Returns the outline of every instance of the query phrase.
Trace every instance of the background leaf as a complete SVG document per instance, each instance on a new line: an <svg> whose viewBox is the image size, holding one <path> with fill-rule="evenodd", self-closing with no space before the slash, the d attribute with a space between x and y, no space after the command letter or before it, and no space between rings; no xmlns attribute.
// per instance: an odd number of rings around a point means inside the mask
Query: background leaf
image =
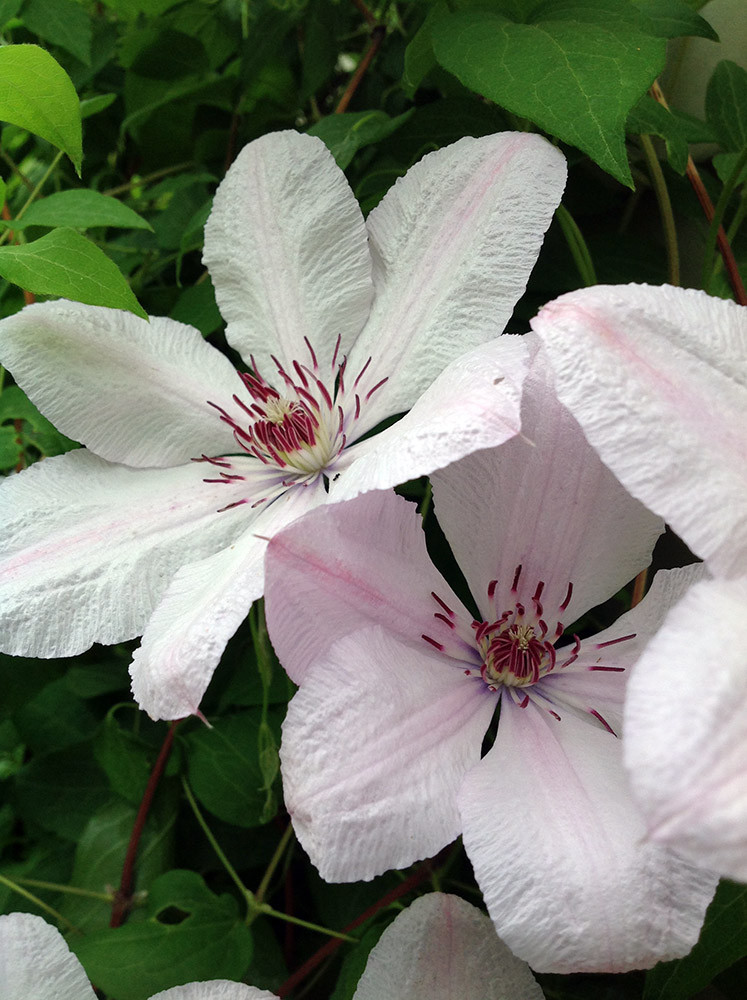
<svg viewBox="0 0 747 1000"><path fill-rule="evenodd" d="M55 193L33 203L20 220L12 220L7 223L11 229L19 229L30 226L88 228L99 226L130 228L152 229L149 223L126 205L114 198L89 189L73 189Z"/></svg>

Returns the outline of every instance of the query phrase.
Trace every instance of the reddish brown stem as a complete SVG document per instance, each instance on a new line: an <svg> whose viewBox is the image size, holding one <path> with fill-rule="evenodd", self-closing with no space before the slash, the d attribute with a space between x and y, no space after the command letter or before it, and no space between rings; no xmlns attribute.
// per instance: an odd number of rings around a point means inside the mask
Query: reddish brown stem
<svg viewBox="0 0 747 1000"><path fill-rule="evenodd" d="M373 14L362 0L353 0L354 4L371 28L375 27L377 23L375 16Z"/></svg>
<svg viewBox="0 0 747 1000"><path fill-rule="evenodd" d="M386 31L385 27L381 25L375 25L372 30L371 44L363 56L340 101L334 113L341 114L346 110L362 79L382 44Z"/></svg>
<svg viewBox="0 0 747 1000"><path fill-rule="evenodd" d="M648 570L644 569L635 577L631 599L631 609L635 607L640 603L644 596L648 577Z"/></svg>
<svg viewBox="0 0 747 1000"><path fill-rule="evenodd" d="M723 227L719 226L717 233L717 245L723 260L725 269L737 303L747 306L747 292L742 281L731 247ZM692 157L688 156L686 174L691 185L700 203L708 223L712 222L715 210ZM668 110L668 104L657 81L654 81L650 91L655 100Z"/></svg>
<svg viewBox="0 0 747 1000"><path fill-rule="evenodd" d="M124 861L120 885L115 895L109 927L117 927L123 924L131 906L134 880L134 867L139 844L156 789L162 776L172 749L176 729L182 720L177 720L170 724L169 729L151 773L134 822Z"/></svg>
<svg viewBox="0 0 747 1000"><path fill-rule="evenodd" d="M445 858L451 847L445 849L434 858L423 862L414 873L398 886L391 890L344 928L344 933L348 933L364 923L378 912L406 894L431 877L433 871ZM334 954L344 941L340 939L330 939L281 985L278 991L279 998L285 997L300 983L326 958Z"/></svg>

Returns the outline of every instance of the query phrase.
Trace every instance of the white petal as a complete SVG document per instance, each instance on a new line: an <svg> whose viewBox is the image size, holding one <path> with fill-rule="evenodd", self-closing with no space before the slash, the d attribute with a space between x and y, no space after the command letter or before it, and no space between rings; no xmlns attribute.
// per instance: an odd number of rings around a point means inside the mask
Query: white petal
<svg viewBox="0 0 747 1000"><path fill-rule="evenodd" d="M447 644L450 630L433 616L442 610L431 595L434 591L457 614L462 611L468 621L472 619L428 558L421 520L413 504L392 493L372 492L349 502L326 506L275 536L269 547L266 562L266 611L269 634L280 661L295 683L300 683L310 662L323 654L336 639L371 625L380 624L405 641L420 644L424 632Z"/></svg>
<svg viewBox="0 0 747 1000"><path fill-rule="evenodd" d="M683 568L659 571L643 601L622 616L609 628L581 642L577 660L569 666L547 675L542 681L542 694L554 702L562 715L564 705L576 706L581 713L597 712L618 737L623 733L623 706L630 670L659 628L669 611L704 571L702 563ZM558 650L560 661L564 650Z"/></svg>
<svg viewBox="0 0 747 1000"><path fill-rule="evenodd" d="M601 462L572 416L556 397L547 361L534 337L531 342L536 353L524 384L521 414L521 434L497 448L477 452L432 475L436 514L481 611L485 608L489 581L497 579L496 602L500 608L512 607L518 599L530 607L539 581L545 584L541 596L546 621L561 619L567 627L589 608L606 600L646 565L662 525L642 504L633 499ZM573 584L571 601L563 610L569 583ZM518 566L522 567L516 591L511 589Z"/></svg>
<svg viewBox="0 0 747 1000"><path fill-rule="evenodd" d="M747 330L747 309L693 290L629 285L624 287L596 287L574 292L546 305L532 324L545 341L558 377L558 391L605 462L635 495L664 518L698 555L708 560L714 573L742 575L747 557Z"/></svg>
<svg viewBox="0 0 747 1000"><path fill-rule="evenodd" d="M292 488L265 509L259 508L245 533L230 546L200 561L187 564L178 571L146 627L141 645L135 652L131 669L133 697L152 718L179 719L196 711L228 641L246 616L253 601L262 595L264 579L263 565L268 536L326 500L322 481L318 480L312 486Z"/></svg>
<svg viewBox="0 0 747 1000"><path fill-rule="evenodd" d="M455 797L465 772L479 760L481 743L496 703L480 678L465 678L461 665L440 654L406 645L378 626L342 638L307 670L302 686L289 705L280 751L285 800L299 840L324 879L332 881L368 880L390 868L400 868L437 852L461 832Z"/></svg>
<svg viewBox="0 0 747 1000"><path fill-rule="evenodd" d="M278 1000L275 994L250 986L226 980L215 980L178 986L155 994L149 1000Z"/></svg>
<svg viewBox="0 0 747 1000"><path fill-rule="evenodd" d="M708 580L697 583L672 611L631 674L625 713L625 761L634 791L649 821L649 836L676 849L700 864L742 881L747 881L747 770L744 763L747 744L747 577L731 580Z"/></svg>
<svg viewBox="0 0 747 1000"><path fill-rule="evenodd" d="M253 355L266 378L272 375L270 356L274 354L287 367L296 359L308 365L310 360L304 337L310 341L321 365L330 361L339 334L344 352L366 321L373 292L370 257L362 214L345 178L321 139L288 131L270 133L244 147L218 189L205 230L204 258L212 277L220 310L228 323L226 337L247 361Z"/></svg>
<svg viewBox="0 0 747 1000"><path fill-rule="evenodd" d="M568 714L559 722L530 703L525 710L503 697L497 740L492 750L467 777L458 800L464 823L464 842L491 917L506 944L538 972L623 972L685 955L695 942L718 879L687 864L667 849L643 842L644 826L627 785L619 739Z"/></svg>
<svg viewBox="0 0 747 1000"><path fill-rule="evenodd" d="M352 1000L497 1000L542 1000L543 994L526 964L515 957L497 936L490 920L475 907L459 897L440 893L430 893L417 899L394 919L371 952L366 967Z"/></svg>
<svg viewBox="0 0 747 1000"><path fill-rule="evenodd" d="M198 559L226 545L242 532L245 506L217 513L218 509L240 497L247 483L213 484L202 482L211 466L193 463L168 469L135 469L111 464L83 449L41 462L3 482L0 488L0 521L5 529L0 557L0 648L16 655L50 656L73 655L87 649L93 642L114 643L139 635L175 571L185 562Z"/></svg>
<svg viewBox="0 0 747 1000"><path fill-rule="evenodd" d="M38 408L66 435L84 444L101 457L135 466L165 466L179 464L203 453L214 455L237 451L232 435L208 400L230 407L232 394L243 387L230 361L207 343L196 329L164 317L151 317L149 323L127 312L59 300L31 305L0 323L0 359Z"/></svg>
<svg viewBox="0 0 747 1000"><path fill-rule="evenodd" d="M389 383L376 394L366 415L370 427L385 415L407 411L438 374L458 355L500 335L524 289L565 184L566 167L563 155L542 138L526 133L503 133L476 139L467 138L427 155L400 178L367 220L374 266L375 299L370 320L350 354L349 372L357 372L370 354L381 377L389 375Z"/></svg>
<svg viewBox="0 0 747 1000"><path fill-rule="evenodd" d="M96 1000L96 996L79 961L70 951L63 937L57 929L38 916L26 913L0 914L0 994L3 1000Z"/></svg>
<svg viewBox="0 0 747 1000"><path fill-rule="evenodd" d="M451 363L415 403L411 411L393 426L356 446L346 449L352 464L329 486L333 500L348 499L370 489L385 489L433 471L477 450L501 444L520 430L519 411L522 384L527 364L527 348L523 337L506 336L477 348Z"/></svg>

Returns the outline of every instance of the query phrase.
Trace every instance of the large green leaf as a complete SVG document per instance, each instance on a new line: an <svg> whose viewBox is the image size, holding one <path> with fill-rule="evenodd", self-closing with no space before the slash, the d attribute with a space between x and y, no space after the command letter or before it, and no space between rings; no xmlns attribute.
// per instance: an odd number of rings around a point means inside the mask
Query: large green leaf
<svg viewBox="0 0 747 1000"><path fill-rule="evenodd" d="M70 229L58 229L29 244L0 247L0 275L9 281L33 293L67 298L89 304L106 306L130 311L144 318L148 318L120 271L104 252L80 234Z"/></svg>
<svg viewBox="0 0 747 1000"><path fill-rule="evenodd" d="M203 727L186 736L189 781L196 796L208 809L222 820L244 827L257 826L269 819L265 812L267 797L260 755L267 748L266 736L261 729L261 710L251 709L216 721L210 729ZM269 716L275 739L279 744L279 729L282 713L271 709Z"/></svg>
<svg viewBox="0 0 747 1000"><path fill-rule="evenodd" d="M158 878L151 887L145 920L115 929L95 932L84 937L71 938L69 942L92 980L108 994L120 1000L146 1000L157 992L186 982L219 979L240 979L252 958L252 939L250 930L240 920L237 901L230 895L215 896L207 887L199 875L191 871L173 870Z"/></svg>
<svg viewBox="0 0 747 1000"><path fill-rule="evenodd" d="M659 964L647 973L644 1000L687 1000L706 987L714 977L747 955L747 886L722 881L713 900L708 909L700 939L688 955L679 960Z"/></svg>
<svg viewBox="0 0 747 1000"><path fill-rule="evenodd" d="M664 65L665 41L645 34L637 24L638 12L627 0L575 0L552 0L531 12L531 23L518 23L492 11L481 9L441 14L433 19L429 29L436 59L462 83L515 114L530 119L546 131L584 151L621 182L633 187L624 144L625 121L631 108L639 100Z"/></svg>
<svg viewBox="0 0 747 1000"><path fill-rule="evenodd" d="M0 46L0 120L7 121L46 139L69 156L79 174L82 160L82 141L80 104L74 87L68 75L49 53L39 46L23 44Z"/></svg>
<svg viewBox="0 0 747 1000"><path fill-rule="evenodd" d="M86 65L90 65L91 59L92 26L90 17L81 5L73 0L26 0L22 13L24 24L30 31L46 41L65 49Z"/></svg>
<svg viewBox="0 0 747 1000"><path fill-rule="evenodd" d="M706 95L706 119L726 152L740 152L747 144L747 71L735 63L724 59L717 65L709 82Z"/></svg>
<svg viewBox="0 0 747 1000"><path fill-rule="evenodd" d="M87 228L101 226L121 228L132 228L151 229L150 224L144 218L115 198L90 189L72 189L55 193L32 204L21 219L9 221L8 225L15 230L31 225L53 227Z"/></svg>

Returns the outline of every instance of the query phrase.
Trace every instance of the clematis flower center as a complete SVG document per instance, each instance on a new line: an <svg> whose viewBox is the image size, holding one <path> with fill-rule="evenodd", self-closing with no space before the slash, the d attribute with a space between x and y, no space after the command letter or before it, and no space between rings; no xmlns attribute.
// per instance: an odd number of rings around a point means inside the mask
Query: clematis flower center
<svg viewBox="0 0 747 1000"><path fill-rule="evenodd" d="M329 371L325 374L321 371L311 344L305 340L310 359L305 364L294 359L289 371L273 356L282 392L262 376L255 360L251 359L252 372L239 373L247 395L233 394L233 401L245 416L245 420L214 402L208 401L232 431L238 447L247 455L282 474L282 480L277 488L266 496L254 501L254 505L265 502L292 485L308 482L320 474L328 472L341 452L354 437L353 430L365 406L377 390L387 382L387 376L372 384L369 359L348 387L345 376L346 357L339 359L340 339L338 338ZM207 482L234 482L244 477L228 457L203 457L197 461L207 461L221 469L220 479L208 479Z"/></svg>

